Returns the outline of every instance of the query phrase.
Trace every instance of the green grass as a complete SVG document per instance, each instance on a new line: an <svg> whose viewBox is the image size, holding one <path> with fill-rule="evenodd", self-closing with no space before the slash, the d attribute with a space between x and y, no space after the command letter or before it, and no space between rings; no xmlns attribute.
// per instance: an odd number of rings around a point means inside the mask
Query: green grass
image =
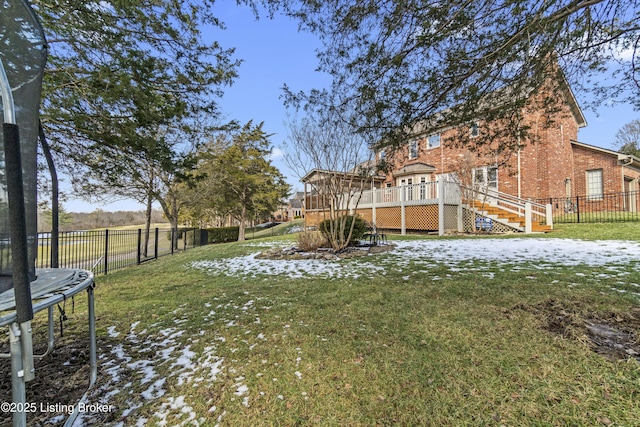
<svg viewBox="0 0 640 427"><path fill-rule="evenodd" d="M541 270L531 261L518 266L473 262L462 271L436 261L429 268L411 263L392 274L329 279L317 277L294 279L271 275L237 277L208 273L189 267L189 262L206 259L223 260L258 251L255 247L236 243L198 248L169 258L97 278L96 301L102 365L115 357L117 345L132 359L124 364L120 384L112 384L104 366L99 377L119 411L111 421L117 421L122 410L138 405L122 422L131 427L141 418L147 418L151 426L160 421L155 413L166 412L168 425L187 425L189 411L174 403L182 396L203 426L230 426L291 426L295 425L350 426L390 425L419 426L546 426L637 425L640 415L640 366L636 360L611 362L591 351L584 340L563 338L542 329L543 319L525 308L554 302L566 307L579 307L583 313L624 313L638 306L638 298L611 289L640 282L638 263L623 267L620 275L601 276L601 268L562 266ZM567 226L544 238L638 239L638 224L603 225ZM165 395L147 401L139 395L150 387L141 370L125 366L152 359L157 379L166 376ZM185 347L194 353L190 381L180 378L181 366L174 363ZM395 271L389 254L366 259ZM85 318L84 306L79 300L73 320ZM222 370L214 374L210 367L214 354ZM248 394L238 394L241 385L248 386ZM176 333L170 344L157 344ZM163 362L164 349L173 355ZM344 268L362 260L347 260ZM107 332L110 327L120 334L116 337ZM293 236L274 239L293 241Z"/></svg>
<svg viewBox="0 0 640 427"><path fill-rule="evenodd" d="M254 229L252 228L247 228L245 231L245 235L247 239L254 239L277 236L289 234L291 229L305 226L304 225L304 219L298 219L282 223L281 223L273 227L265 229L259 228Z"/></svg>
<svg viewBox="0 0 640 427"><path fill-rule="evenodd" d="M616 240L623 240L640 241L640 222L622 222L620 223L601 223L579 224L557 224L553 227L558 231L553 233L553 237L558 237L577 238L591 240L605 240L609 239Z"/></svg>

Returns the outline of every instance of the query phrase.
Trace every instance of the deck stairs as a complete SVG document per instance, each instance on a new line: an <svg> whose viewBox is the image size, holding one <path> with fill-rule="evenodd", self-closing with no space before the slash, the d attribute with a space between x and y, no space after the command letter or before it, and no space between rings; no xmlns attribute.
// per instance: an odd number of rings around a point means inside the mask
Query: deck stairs
<svg viewBox="0 0 640 427"><path fill-rule="evenodd" d="M526 224L525 207L524 203L518 203L517 205L512 202L506 203L501 199L491 198L485 201L474 200L467 204L467 209L474 212L482 217L491 219L493 221L500 223L516 232L526 232ZM541 215L532 215L531 228L531 233L545 233L553 231L553 225L542 224L540 220L536 220Z"/></svg>

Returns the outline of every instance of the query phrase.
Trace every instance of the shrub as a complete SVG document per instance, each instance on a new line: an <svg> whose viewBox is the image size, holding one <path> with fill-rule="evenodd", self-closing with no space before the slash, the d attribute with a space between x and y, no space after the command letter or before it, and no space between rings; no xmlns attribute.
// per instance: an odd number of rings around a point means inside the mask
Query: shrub
<svg viewBox="0 0 640 427"><path fill-rule="evenodd" d="M333 237L331 234L331 219L322 221L319 225L319 230L326 239L331 242L333 248L345 247L352 244L356 241L362 239L367 231L367 224L361 217L357 216L347 215L334 219L334 230L338 230L336 233L336 242L333 241ZM348 242L346 240L351 226L354 221L353 230L351 237ZM344 219L344 224L343 235L339 234L340 225ZM344 245L340 243L345 243Z"/></svg>
<svg viewBox="0 0 640 427"><path fill-rule="evenodd" d="M330 246L327 240L320 231L304 231L299 233L297 237L297 248L303 251L310 252L317 250L318 248Z"/></svg>
<svg viewBox="0 0 640 427"><path fill-rule="evenodd" d="M233 227L215 228L211 228L207 229L208 233L208 243L224 243L237 241L239 236L239 229L238 225Z"/></svg>

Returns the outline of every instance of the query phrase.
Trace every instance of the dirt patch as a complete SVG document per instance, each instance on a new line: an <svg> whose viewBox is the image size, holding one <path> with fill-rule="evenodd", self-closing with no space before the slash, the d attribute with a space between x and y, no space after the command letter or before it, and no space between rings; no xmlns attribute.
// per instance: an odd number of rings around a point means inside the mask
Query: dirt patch
<svg viewBox="0 0 640 427"><path fill-rule="evenodd" d="M379 245L366 245L350 246L339 252L335 252L328 248L321 248L315 251L311 252L301 250L295 247L284 248L280 247L273 248L256 255L256 259L285 260L302 260L306 259L327 260L350 259L348 258L360 257L388 252L394 250L397 245L386 243Z"/></svg>
<svg viewBox="0 0 640 427"><path fill-rule="evenodd" d="M51 426L62 425L69 413L53 411L51 405L75 405L86 391L89 384L90 367L89 362L89 343L87 337L83 337L82 333L73 331L65 332L62 338L57 331L54 351L43 358L34 360L36 372L35 379L26 384L26 401L30 404L35 404L35 412L27 414L27 426ZM0 359L0 391L0 402L12 402L11 377L11 364L10 359ZM46 344L47 340L46 336L42 330L47 328L34 328L34 354L43 354L47 348ZM11 413L0 411L0 426L12 426L12 417ZM5 353L9 352L8 344L4 341L0 347L0 352ZM44 407L46 411L40 411Z"/></svg>
<svg viewBox="0 0 640 427"><path fill-rule="evenodd" d="M640 308L635 308L626 312L612 312L600 313L589 310L586 305L578 302L561 302L557 300L549 300L536 305L529 305L521 304L513 307L533 314L540 319L543 329L566 338L586 342L593 351L611 360L617 360L633 358L640 361Z"/></svg>

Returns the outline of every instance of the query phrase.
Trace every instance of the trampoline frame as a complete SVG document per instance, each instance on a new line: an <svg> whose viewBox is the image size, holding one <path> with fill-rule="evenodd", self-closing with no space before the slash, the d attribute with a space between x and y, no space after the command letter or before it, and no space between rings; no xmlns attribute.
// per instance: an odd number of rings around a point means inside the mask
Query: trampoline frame
<svg viewBox="0 0 640 427"><path fill-rule="evenodd" d="M89 362L90 366L89 383L87 390L67 419L65 426L71 426L77 417L79 405L86 400L97 379L97 356L94 289L95 285L93 273L85 270L65 270L73 274L71 278L65 282L57 283L55 287L40 295L34 296L33 311L36 313L48 309L48 343L47 350L44 354L34 356L41 359L53 350L54 342L54 323L53 308L58 304L86 289L88 301L89 351ZM31 330L25 331L17 321L17 314L13 305L6 309L7 302L13 295L13 289L0 294L0 303L4 302L3 313L0 317L0 327L8 326L9 331L10 353L0 355L0 357L11 359L12 371L12 399L17 408L25 408L26 400L25 364L22 362L31 355L26 354L20 341L23 334L31 334ZM19 427L26 426L26 411L14 411L13 416L13 427ZM46 270L38 270L38 280L32 282L32 286L43 280L47 280L47 276L53 273L64 272L64 269L48 269Z"/></svg>

